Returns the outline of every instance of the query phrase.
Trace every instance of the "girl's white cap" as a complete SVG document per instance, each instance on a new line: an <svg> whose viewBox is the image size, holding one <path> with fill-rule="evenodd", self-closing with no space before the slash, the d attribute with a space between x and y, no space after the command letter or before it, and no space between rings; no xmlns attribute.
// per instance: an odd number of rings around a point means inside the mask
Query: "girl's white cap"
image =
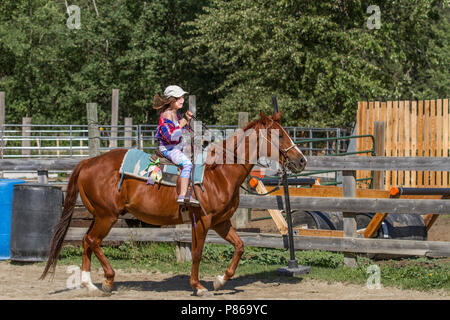
<svg viewBox="0 0 450 320"><path fill-rule="evenodd" d="M164 96L167 98L172 97L179 98L188 93L189 92L186 92L180 87L176 85L171 85L167 87L164 92Z"/></svg>

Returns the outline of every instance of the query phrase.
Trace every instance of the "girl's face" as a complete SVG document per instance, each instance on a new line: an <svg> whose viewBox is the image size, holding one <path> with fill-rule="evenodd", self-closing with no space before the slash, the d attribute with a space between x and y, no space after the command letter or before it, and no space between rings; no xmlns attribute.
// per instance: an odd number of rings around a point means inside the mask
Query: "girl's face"
<svg viewBox="0 0 450 320"><path fill-rule="evenodd" d="M174 105L176 110L181 109L183 106L184 101L184 97L183 96L179 98L175 101Z"/></svg>

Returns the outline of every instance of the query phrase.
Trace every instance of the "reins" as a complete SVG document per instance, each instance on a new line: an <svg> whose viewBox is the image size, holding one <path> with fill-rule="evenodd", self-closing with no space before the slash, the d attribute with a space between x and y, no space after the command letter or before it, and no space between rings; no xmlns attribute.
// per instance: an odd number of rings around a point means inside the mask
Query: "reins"
<svg viewBox="0 0 450 320"><path fill-rule="evenodd" d="M281 174L278 179L278 185L273 189L265 193L258 193L253 191L246 188L241 185L240 188L241 188L250 194L254 195L263 196L267 195L279 190L282 182ZM278 146L276 146L283 156L287 164L291 161L289 159L287 156L287 152L293 148L297 146L292 142L292 145L285 149L282 149ZM202 121L200 121L202 126L204 130L212 132ZM268 140L264 135L261 135L266 141L273 145L273 142ZM286 172L285 165L282 165L282 171L283 175ZM222 150L231 153L231 151L226 148L222 146ZM262 165L257 158L257 164L263 167L267 167L269 166ZM273 120L271 118L271 123L266 129L271 128L273 124ZM246 164L250 164L250 162L244 158L243 160ZM193 114L192 118L197 121L199 121ZM194 192L197 199L198 199L196 192L194 187ZM232 154L237 157L237 156L233 150ZM190 129L195 133L195 132L190 125ZM191 178L191 183L193 188L193 183ZM202 206L203 211L205 211Z"/></svg>

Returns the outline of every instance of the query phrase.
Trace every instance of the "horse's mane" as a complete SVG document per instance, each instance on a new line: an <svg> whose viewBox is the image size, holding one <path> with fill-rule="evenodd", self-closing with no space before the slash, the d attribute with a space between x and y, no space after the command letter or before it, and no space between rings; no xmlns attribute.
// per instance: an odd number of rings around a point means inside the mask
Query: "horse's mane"
<svg viewBox="0 0 450 320"><path fill-rule="evenodd" d="M233 135L222 141L221 146L220 146L223 150L222 154L223 160L221 164L218 164L215 160L214 162L210 164L206 164L205 169L213 169L224 164L225 164L225 160L227 156L226 145L227 147L227 142L231 139L233 139L233 149L229 151L232 151L235 155L235 159L234 159L236 162L236 156L238 147L237 138L237 134L233 134ZM263 119L256 119L246 124L241 130L244 132L250 129L253 129L258 128L263 125ZM216 148L219 146L216 144L212 144L207 147L207 149L212 148ZM207 153L210 154L215 153L215 150L211 150Z"/></svg>

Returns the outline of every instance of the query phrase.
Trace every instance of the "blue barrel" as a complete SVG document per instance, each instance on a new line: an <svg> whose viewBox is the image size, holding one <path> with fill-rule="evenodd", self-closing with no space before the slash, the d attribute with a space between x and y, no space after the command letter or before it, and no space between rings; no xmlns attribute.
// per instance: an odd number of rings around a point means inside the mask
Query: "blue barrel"
<svg viewBox="0 0 450 320"><path fill-rule="evenodd" d="M12 204L12 199L13 195L14 185L26 183L24 180L14 179L0 179L0 260L5 260L10 259L11 255L10 250L10 240L11 226Z"/></svg>

